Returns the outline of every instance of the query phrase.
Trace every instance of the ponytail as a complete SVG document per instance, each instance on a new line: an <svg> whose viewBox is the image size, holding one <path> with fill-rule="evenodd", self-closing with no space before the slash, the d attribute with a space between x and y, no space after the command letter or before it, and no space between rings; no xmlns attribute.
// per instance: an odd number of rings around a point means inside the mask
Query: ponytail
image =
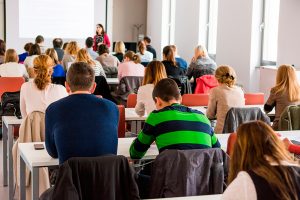
<svg viewBox="0 0 300 200"><path fill-rule="evenodd" d="M177 65L174 52L173 48L171 46L167 46L163 48L163 54L165 58L165 60L171 62L174 67L177 67Z"/></svg>
<svg viewBox="0 0 300 200"><path fill-rule="evenodd" d="M49 85L51 82L51 75L52 77L54 63L52 59L47 55L40 55L34 59L34 67L33 67L35 75L34 82L39 90L44 90L48 84Z"/></svg>
<svg viewBox="0 0 300 200"><path fill-rule="evenodd" d="M127 51L124 56L124 58L129 58L129 60L134 62L136 64L141 63L141 59L139 55L136 54L132 51Z"/></svg>

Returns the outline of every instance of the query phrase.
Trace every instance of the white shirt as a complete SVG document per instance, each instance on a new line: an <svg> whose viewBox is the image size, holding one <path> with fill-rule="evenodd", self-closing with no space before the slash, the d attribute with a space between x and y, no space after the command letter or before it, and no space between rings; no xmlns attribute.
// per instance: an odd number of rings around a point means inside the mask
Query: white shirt
<svg viewBox="0 0 300 200"><path fill-rule="evenodd" d="M36 57L38 57L38 55L33 55L31 56L27 56L25 60L24 59L24 63L25 67L33 68L33 62Z"/></svg>
<svg viewBox="0 0 300 200"><path fill-rule="evenodd" d="M0 76L3 77L24 77L28 78L28 74L26 69L24 65L23 64L19 64L15 62L8 62L10 63L5 63L1 65L0 66Z"/></svg>
<svg viewBox="0 0 300 200"><path fill-rule="evenodd" d="M139 51L137 54L138 55L141 57L141 62L151 62L153 59L153 54L151 52L147 51L145 51L143 56Z"/></svg>
<svg viewBox="0 0 300 200"><path fill-rule="evenodd" d="M33 81L31 81L23 84L21 88L20 95L20 108L23 119L24 118L29 114L34 111L38 111L45 112L46 108L52 103L58 100L67 96L68 96L68 94L65 87L61 86L63 85L50 84L43 90L39 90L36 85Z"/></svg>
<svg viewBox="0 0 300 200"><path fill-rule="evenodd" d="M154 110L156 110L155 104L153 99L152 96L153 88L154 90L154 85L152 84L145 84L147 85L140 86L138 90L137 97L137 103L135 107L135 112L140 116L148 115ZM146 110L146 114L145 112Z"/></svg>

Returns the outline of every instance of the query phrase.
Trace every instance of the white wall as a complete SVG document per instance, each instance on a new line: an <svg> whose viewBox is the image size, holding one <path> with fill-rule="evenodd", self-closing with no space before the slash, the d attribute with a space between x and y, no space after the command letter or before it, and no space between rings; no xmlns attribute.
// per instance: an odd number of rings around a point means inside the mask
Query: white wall
<svg viewBox="0 0 300 200"><path fill-rule="evenodd" d="M294 64L296 68L300 68L300 25L299 19L300 19L300 0L281 0L280 7L279 22L278 45L278 57L277 61L278 65L283 64Z"/></svg>
<svg viewBox="0 0 300 200"><path fill-rule="evenodd" d="M143 25L140 30L140 34L144 34L145 36L147 25L147 0L113 0L113 30L112 41L119 41L117 40L128 42L136 42L137 40L137 30L138 29L134 28L134 24L143 24Z"/></svg>
<svg viewBox="0 0 300 200"><path fill-rule="evenodd" d="M4 39L4 1L2 0L0 0L0 39Z"/></svg>

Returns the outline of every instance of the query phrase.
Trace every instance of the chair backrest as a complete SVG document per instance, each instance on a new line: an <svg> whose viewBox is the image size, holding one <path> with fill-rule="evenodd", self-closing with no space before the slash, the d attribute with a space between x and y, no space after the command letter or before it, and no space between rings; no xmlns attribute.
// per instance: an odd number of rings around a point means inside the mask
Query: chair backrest
<svg viewBox="0 0 300 200"><path fill-rule="evenodd" d="M110 89L106 79L104 76L95 76L95 83L97 84L95 90L93 94L96 95L100 95L104 98L109 100L115 102L115 101L110 92Z"/></svg>
<svg viewBox="0 0 300 200"><path fill-rule="evenodd" d="M186 106L208 106L208 102L209 96L208 94L184 94L182 97L182 104Z"/></svg>
<svg viewBox="0 0 300 200"><path fill-rule="evenodd" d="M119 113L119 117L118 132L118 138L124 138L125 136L126 129L125 116L125 107L122 105L118 105Z"/></svg>
<svg viewBox="0 0 300 200"><path fill-rule="evenodd" d="M133 76L125 76L127 77L122 77L119 83L117 93L116 91L117 96L123 100L123 101L127 101L128 95L132 93L137 93L137 92L139 88L142 83L143 77Z"/></svg>
<svg viewBox="0 0 300 200"><path fill-rule="evenodd" d="M235 143L237 138L237 134L235 133L231 133L228 138L227 143L227 148L226 153L230 156L232 155L234 146Z"/></svg>
<svg viewBox="0 0 300 200"><path fill-rule="evenodd" d="M4 92L15 92L20 91L22 85L25 81L26 80L22 77L0 77L0 98Z"/></svg>
<svg viewBox="0 0 300 200"><path fill-rule="evenodd" d="M135 108L135 106L137 102L137 94L129 94L127 100L127 108Z"/></svg>
<svg viewBox="0 0 300 200"><path fill-rule="evenodd" d="M218 86L218 82L214 75L206 75L202 76L196 79L196 86L194 94L195 92L195 94L208 93L210 89L214 88L214 87Z"/></svg>
<svg viewBox="0 0 300 200"><path fill-rule="evenodd" d="M245 105L263 105L265 103L264 100L264 93L246 93L244 94L245 100Z"/></svg>
<svg viewBox="0 0 300 200"><path fill-rule="evenodd" d="M279 123L278 124L278 128L280 131L293 130L300 130L300 120L299 122L300 114L300 105L292 105L287 107L286 107L284 111L282 113L280 117Z"/></svg>
<svg viewBox="0 0 300 200"><path fill-rule="evenodd" d="M170 78L174 80L177 84L179 89L180 89L181 95L186 94L191 94L192 92L192 88L189 80L187 76L178 76L176 77L170 76L167 77Z"/></svg>

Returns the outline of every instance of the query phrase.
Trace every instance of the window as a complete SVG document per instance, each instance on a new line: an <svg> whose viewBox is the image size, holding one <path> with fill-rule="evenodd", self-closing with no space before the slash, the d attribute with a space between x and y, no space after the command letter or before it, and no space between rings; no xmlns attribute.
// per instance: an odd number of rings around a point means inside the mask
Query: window
<svg viewBox="0 0 300 200"><path fill-rule="evenodd" d="M262 8L263 14L262 14L261 33L262 41L261 43L262 47L261 64L264 65L276 65L277 57L278 35L279 13L280 4L280 0L263 0L263 10Z"/></svg>
<svg viewBox="0 0 300 200"><path fill-rule="evenodd" d="M218 8L218 0L209 0L208 9L208 21L207 46L208 53L213 57L217 56L216 55L217 29Z"/></svg>

